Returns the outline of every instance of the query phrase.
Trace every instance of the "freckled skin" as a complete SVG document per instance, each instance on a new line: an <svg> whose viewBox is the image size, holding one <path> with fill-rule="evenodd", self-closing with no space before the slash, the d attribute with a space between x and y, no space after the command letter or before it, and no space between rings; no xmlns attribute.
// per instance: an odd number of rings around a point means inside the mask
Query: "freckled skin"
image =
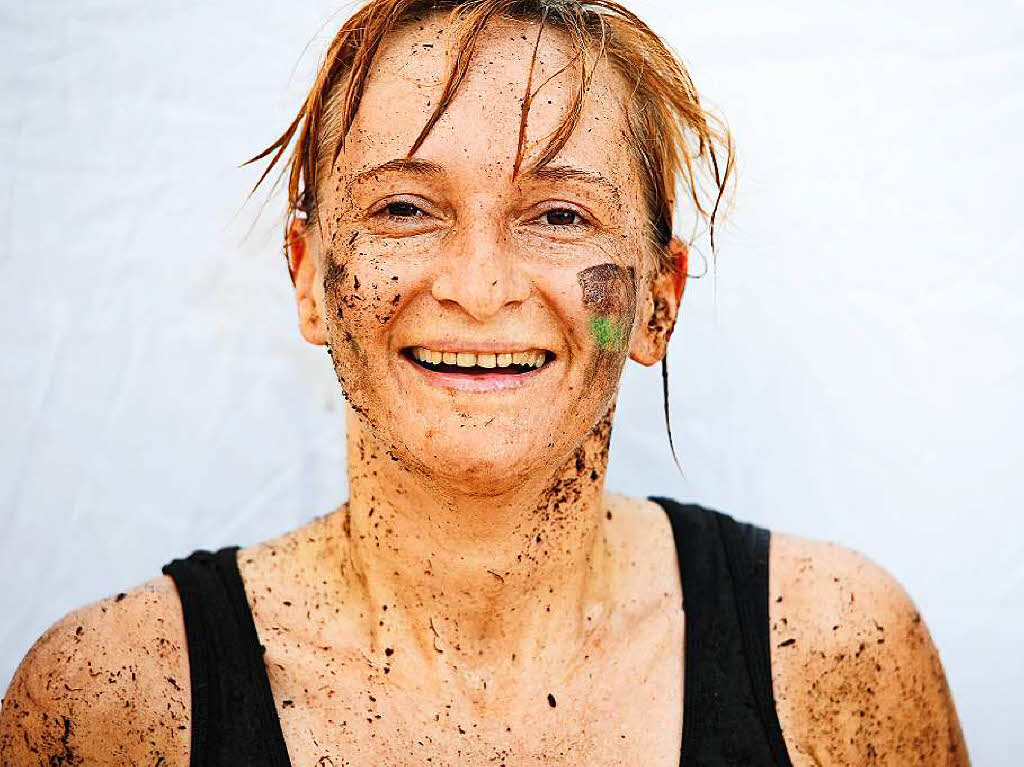
<svg viewBox="0 0 1024 767"><path fill-rule="evenodd" d="M641 177L623 146L624 121L613 105L631 92L607 66L597 68L578 128L555 160L598 170L621 191L613 201L570 186L533 186L510 178L534 27L503 20L482 38L462 89L416 155L445 167L445 179L380 176L350 190L345 186L361 169L404 156L432 108L444 65L443 22L429 15L383 45L346 146L319 200L322 228L300 229L293 252L300 329L309 342L326 346L347 402L348 500L335 510L275 540L240 550L239 561L292 764L497 764L678 765L682 727L685 618L672 532L660 506L603 490L620 370L628 357L648 366L659 361L673 327L679 298L644 254ZM795 765L967 764L966 752L937 654L912 604L892 578L854 553L830 544L774 535L771 552L772 673L783 731ZM171 580L161 578L70 614L40 639L20 667L0 711L0 765L188 765L191 697L180 605ZM447 340L510 341L550 349L556 361L531 395L475 395L422 385L398 353L403 345ZM527 128L528 145L551 132L566 107L569 79L553 76L534 101ZM588 210L596 225L561 233L538 222L553 201ZM556 73L572 53L553 33L541 45L536 83ZM396 221L371 213L395 198L413 203L424 215Z"/></svg>

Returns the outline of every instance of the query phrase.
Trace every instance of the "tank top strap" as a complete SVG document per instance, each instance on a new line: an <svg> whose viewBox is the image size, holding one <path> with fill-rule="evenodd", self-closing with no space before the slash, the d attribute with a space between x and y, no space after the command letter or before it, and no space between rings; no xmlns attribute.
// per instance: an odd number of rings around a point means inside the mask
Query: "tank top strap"
<svg viewBox="0 0 1024 767"><path fill-rule="evenodd" d="M770 531L751 524L737 521L725 513L652 495L648 499L664 507L673 531L683 591L685 620L683 740L680 764L684 767L713 767L729 765L792 767L776 712L771 676L768 598L768 559Z"/></svg>
<svg viewBox="0 0 1024 767"><path fill-rule="evenodd" d="M162 572L174 580L181 602L189 655L191 694L191 746L190 767L222 767L245 764L251 767L291 767L263 658L264 648L260 643L237 564L237 547L228 547L213 553L201 549L184 559L176 559L163 567Z"/></svg>

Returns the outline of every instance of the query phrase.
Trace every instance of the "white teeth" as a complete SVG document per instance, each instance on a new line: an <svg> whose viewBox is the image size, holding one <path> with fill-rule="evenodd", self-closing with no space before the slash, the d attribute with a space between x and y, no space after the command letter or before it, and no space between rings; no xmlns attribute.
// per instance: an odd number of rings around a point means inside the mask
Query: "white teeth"
<svg viewBox="0 0 1024 767"><path fill-rule="evenodd" d="M488 369L509 367L511 365L519 365L533 368L537 368L543 365L547 358L547 353L542 350L533 350L498 353L485 353L438 351L432 350L425 347L417 346L411 348L411 356L416 360L427 364L436 365L443 363L467 368L476 366Z"/></svg>

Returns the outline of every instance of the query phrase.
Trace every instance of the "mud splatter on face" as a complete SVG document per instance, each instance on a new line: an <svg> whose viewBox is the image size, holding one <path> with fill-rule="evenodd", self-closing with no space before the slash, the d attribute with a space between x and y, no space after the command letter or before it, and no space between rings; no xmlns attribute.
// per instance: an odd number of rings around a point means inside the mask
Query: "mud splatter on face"
<svg viewBox="0 0 1024 767"><path fill-rule="evenodd" d="M602 351L608 352L621 349L626 345L635 312L635 270L633 266L623 267L613 263L601 263L578 272L577 280L581 288L584 305L592 315L589 325L592 335Z"/></svg>
<svg viewBox="0 0 1024 767"><path fill-rule="evenodd" d="M367 301L368 290L346 264L329 257L325 265L324 290L326 304L327 348L344 396L355 412L372 422L367 407L365 385L362 374L365 368L366 354L357 337L358 327L367 306L375 302Z"/></svg>

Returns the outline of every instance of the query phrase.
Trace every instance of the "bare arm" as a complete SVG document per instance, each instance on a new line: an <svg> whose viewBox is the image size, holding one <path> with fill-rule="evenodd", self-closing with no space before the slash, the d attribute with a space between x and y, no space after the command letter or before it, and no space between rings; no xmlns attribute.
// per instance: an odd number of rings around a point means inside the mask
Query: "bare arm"
<svg viewBox="0 0 1024 767"><path fill-rule="evenodd" d="M958 767L970 764L957 713L940 659L925 623L908 594L890 574L863 555L840 546L788 536L773 536L771 602L773 678L779 716L795 765L924 765Z"/></svg>
<svg viewBox="0 0 1024 767"><path fill-rule="evenodd" d="M135 764L188 765L189 703L187 650L174 584L161 577L126 595L119 595L68 614L42 635L24 658L6 694L0 714L0 766L5 767L60 764L118 765Z"/></svg>

